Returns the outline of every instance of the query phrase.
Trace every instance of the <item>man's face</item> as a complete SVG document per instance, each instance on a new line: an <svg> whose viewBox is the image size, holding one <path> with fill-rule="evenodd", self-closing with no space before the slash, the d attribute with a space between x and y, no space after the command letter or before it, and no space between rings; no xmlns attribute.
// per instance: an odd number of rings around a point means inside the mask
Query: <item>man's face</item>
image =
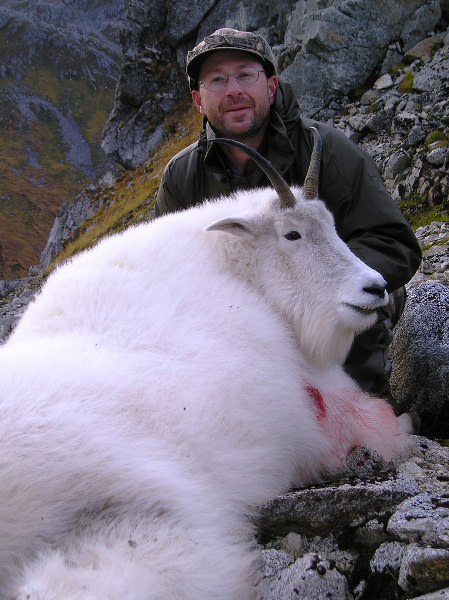
<svg viewBox="0 0 449 600"><path fill-rule="evenodd" d="M255 58L246 52L222 50L214 53L203 61L199 75L199 81L207 80L216 75L229 75L225 89L217 91L208 91L202 83L197 90L192 91L192 98L200 113L206 117L217 134L226 137L242 140L263 136L268 125L270 106L274 103L278 83L277 76L267 77L264 71L260 73L257 81L250 86L244 87L238 83L233 75L248 67L262 69L262 64Z"/></svg>

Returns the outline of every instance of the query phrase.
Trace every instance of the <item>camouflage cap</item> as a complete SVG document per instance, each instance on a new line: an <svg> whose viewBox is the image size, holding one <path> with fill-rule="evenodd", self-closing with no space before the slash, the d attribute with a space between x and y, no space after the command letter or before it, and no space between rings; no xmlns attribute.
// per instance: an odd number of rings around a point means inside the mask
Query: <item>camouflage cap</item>
<svg viewBox="0 0 449 600"><path fill-rule="evenodd" d="M276 71L273 53L267 41L259 34L227 28L221 28L205 38L187 54L186 71L189 78L191 89L196 89L198 85L198 77L201 64L208 54L220 50L236 50L250 53L260 60L266 70L268 76L272 76Z"/></svg>

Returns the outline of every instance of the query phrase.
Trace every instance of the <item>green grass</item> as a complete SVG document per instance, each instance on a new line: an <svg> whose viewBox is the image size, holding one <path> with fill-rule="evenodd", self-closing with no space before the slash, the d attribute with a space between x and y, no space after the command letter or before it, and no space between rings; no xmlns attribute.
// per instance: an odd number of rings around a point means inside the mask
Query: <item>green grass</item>
<svg viewBox="0 0 449 600"><path fill-rule="evenodd" d="M430 132L425 141L425 147L428 148L433 144L437 143L437 147L446 147L449 143L449 138L448 134L444 131L440 130L435 130Z"/></svg>
<svg viewBox="0 0 449 600"><path fill-rule="evenodd" d="M449 211L447 207L439 206L434 206L428 207L417 204L415 200L411 199L401 201L401 209L404 215L414 230L415 230L419 227L428 225L433 222L438 221L445 222L449 222Z"/></svg>
<svg viewBox="0 0 449 600"><path fill-rule="evenodd" d="M400 83L398 87L399 90L401 94L410 93L413 91L414 85L414 76L413 72L410 70L405 72L404 78Z"/></svg>

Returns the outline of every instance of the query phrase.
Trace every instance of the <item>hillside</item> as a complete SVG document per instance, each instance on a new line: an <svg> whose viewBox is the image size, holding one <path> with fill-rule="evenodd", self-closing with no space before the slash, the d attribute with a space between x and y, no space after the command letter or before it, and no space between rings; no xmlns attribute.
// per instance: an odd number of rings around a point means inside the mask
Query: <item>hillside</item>
<svg viewBox="0 0 449 600"><path fill-rule="evenodd" d="M95 180L104 170L107 161L100 148L101 131L111 107L120 65L119 31L125 7L125 0L79 0L71 2L36 0L24 3L18 0L1 0L0 6L0 279L11 279L25 276L30 266L38 262L56 214L63 201L72 202L77 192L85 185Z"/></svg>

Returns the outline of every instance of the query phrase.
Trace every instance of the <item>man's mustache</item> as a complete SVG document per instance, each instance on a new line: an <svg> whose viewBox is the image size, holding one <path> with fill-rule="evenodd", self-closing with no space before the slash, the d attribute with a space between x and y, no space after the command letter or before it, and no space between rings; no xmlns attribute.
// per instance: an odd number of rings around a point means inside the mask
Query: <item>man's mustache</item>
<svg viewBox="0 0 449 600"><path fill-rule="evenodd" d="M223 100L221 107L223 111L229 110L236 106L243 107L254 108L255 104L251 98L247 97L242 97L236 98L228 97Z"/></svg>

